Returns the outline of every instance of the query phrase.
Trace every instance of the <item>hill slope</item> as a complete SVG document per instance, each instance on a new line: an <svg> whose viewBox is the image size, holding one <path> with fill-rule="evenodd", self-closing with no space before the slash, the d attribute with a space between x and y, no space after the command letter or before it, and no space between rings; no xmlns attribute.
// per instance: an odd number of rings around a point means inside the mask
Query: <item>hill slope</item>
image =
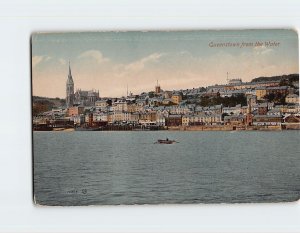
<svg viewBox="0 0 300 233"><path fill-rule="evenodd" d="M291 74L287 75L276 76L268 77L260 77L252 79L251 82L257 82L272 81L276 81L287 80L291 82L298 81L299 81L299 74Z"/></svg>
<svg viewBox="0 0 300 233"><path fill-rule="evenodd" d="M64 99L56 98L50 98L37 96L33 96L32 99L32 114L35 115L39 114L39 113L51 110L51 109L60 107L65 105L65 101Z"/></svg>

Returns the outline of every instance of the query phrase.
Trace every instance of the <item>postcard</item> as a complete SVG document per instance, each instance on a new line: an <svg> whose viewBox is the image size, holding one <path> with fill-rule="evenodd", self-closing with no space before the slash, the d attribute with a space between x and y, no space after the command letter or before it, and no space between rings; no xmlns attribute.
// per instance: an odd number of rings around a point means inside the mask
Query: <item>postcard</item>
<svg viewBox="0 0 300 233"><path fill-rule="evenodd" d="M31 36L33 172L33 198L35 204L49 206L125 205L140 204L176 204L290 202L300 198L300 146L299 69L298 36L296 31L289 29L251 29L243 30L148 31L114 31L51 33L35 33Z"/></svg>

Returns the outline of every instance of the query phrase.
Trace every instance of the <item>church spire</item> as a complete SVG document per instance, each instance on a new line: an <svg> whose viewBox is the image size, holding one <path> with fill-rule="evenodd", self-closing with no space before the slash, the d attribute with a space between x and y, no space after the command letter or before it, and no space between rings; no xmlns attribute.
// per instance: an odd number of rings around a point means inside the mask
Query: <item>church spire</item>
<svg viewBox="0 0 300 233"><path fill-rule="evenodd" d="M75 85L74 84L71 72L70 61L69 62L69 72L67 82L67 84Z"/></svg>
<svg viewBox="0 0 300 233"><path fill-rule="evenodd" d="M69 72L67 81L66 86L66 103L67 107L69 107L73 106L74 100L74 84L71 72L70 61L69 62Z"/></svg>
<svg viewBox="0 0 300 233"><path fill-rule="evenodd" d="M69 76L72 76L71 73L70 60L69 61Z"/></svg>

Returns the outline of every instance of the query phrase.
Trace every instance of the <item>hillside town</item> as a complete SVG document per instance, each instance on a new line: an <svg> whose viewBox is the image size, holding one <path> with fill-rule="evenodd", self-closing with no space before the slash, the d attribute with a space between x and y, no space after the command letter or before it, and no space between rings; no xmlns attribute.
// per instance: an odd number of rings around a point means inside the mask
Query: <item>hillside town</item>
<svg viewBox="0 0 300 233"><path fill-rule="evenodd" d="M99 130L214 130L267 130L300 129L299 86L299 74L279 76L275 78L256 78L249 82L244 82L239 78L229 79L227 72L226 84L178 90L165 90L157 82L152 91L135 94L127 91L127 95L122 97L101 97L99 90L84 90L78 89L74 92L74 83L70 65L66 85L66 96L65 101L60 101L59 105L52 109L43 108L43 102L33 101L33 130L64 130L69 129L90 131Z"/></svg>

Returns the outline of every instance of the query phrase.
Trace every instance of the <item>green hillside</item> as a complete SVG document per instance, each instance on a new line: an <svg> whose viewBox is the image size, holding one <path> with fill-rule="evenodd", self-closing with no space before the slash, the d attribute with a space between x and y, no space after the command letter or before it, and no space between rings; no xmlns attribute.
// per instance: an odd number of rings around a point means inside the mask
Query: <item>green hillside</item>
<svg viewBox="0 0 300 233"><path fill-rule="evenodd" d="M256 82L273 81L278 81L287 80L291 82L298 81L299 81L299 74L291 74L287 75L276 76L266 77L260 77L252 79L251 82Z"/></svg>
<svg viewBox="0 0 300 233"><path fill-rule="evenodd" d="M64 99L56 98L50 98L37 96L33 96L32 99L32 113L34 116L40 113L51 110L51 109L61 107L65 105L65 101Z"/></svg>

